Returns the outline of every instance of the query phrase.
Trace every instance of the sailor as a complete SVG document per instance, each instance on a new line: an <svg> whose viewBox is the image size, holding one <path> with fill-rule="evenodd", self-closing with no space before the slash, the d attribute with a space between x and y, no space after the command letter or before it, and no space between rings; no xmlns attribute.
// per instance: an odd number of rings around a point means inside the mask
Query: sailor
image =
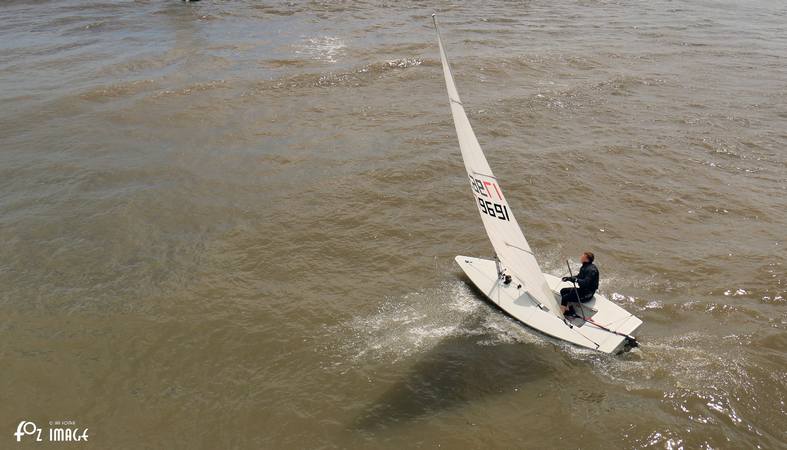
<svg viewBox="0 0 787 450"><path fill-rule="evenodd" d="M569 303L576 303L578 299L582 304L591 301L598 287L599 281L599 272L597 268L593 263L594 259L594 253L587 251L580 256L582 266L577 276L569 277L563 277L561 281L575 283L578 287L563 288L560 292L561 296L561 312L565 315L569 309ZM574 313L571 310L569 314Z"/></svg>

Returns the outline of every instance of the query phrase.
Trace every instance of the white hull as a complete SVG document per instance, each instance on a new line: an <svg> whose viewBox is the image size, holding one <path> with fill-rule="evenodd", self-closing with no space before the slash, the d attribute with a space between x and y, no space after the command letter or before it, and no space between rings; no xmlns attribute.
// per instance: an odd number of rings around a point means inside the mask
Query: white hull
<svg viewBox="0 0 787 450"><path fill-rule="evenodd" d="M583 305L583 315L592 321L576 318L568 324L552 312L540 308L537 302L520 286L521 282L515 276L508 285L499 277L495 261L458 255L455 260L474 284L494 303L511 316L528 326L555 338L580 346L607 353L616 353L624 350L628 340L624 335L631 335L643 322L619 306L599 294L595 295L593 300ZM547 274L543 274L550 288L559 301L559 290L564 287L571 287L572 283L562 282L560 278ZM621 335L602 329L594 324L600 325Z"/></svg>

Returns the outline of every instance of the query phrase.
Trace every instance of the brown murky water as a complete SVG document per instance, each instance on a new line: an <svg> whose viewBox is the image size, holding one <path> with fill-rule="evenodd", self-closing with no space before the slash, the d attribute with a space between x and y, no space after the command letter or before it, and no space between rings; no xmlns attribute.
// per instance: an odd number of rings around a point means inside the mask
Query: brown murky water
<svg viewBox="0 0 787 450"><path fill-rule="evenodd" d="M0 4L0 306L0 448L14 448L17 423L68 419L90 429L89 448L784 448L787 437L787 301L784 250L787 225L787 8L782 1L691 1L461 2L183 2L174 1L7 1ZM592 248L602 271L602 291L644 320L640 349L614 358L578 350L524 329L491 307L469 287L452 260L455 254L490 256L491 250L466 187L429 15L437 8L458 84L480 141L546 271L562 275L564 259Z"/></svg>

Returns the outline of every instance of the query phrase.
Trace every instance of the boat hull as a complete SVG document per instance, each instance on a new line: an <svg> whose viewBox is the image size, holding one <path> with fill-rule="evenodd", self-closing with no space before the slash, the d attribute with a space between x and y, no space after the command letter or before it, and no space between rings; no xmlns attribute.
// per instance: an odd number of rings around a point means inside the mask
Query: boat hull
<svg viewBox="0 0 787 450"><path fill-rule="evenodd" d="M590 302L582 305L582 315L591 320L576 319L566 321L558 317L551 311L542 306L527 293L519 280L513 276L510 283L505 283L498 274L497 263L492 260L463 256L457 256L455 260L475 286L492 302L514 318L528 326L555 338L583 347L610 354L624 351L630 343L626 335L630 335L642 324L641 320L600 294L596 294ZM550 288L559 301L559 290L573 285L549 274L544 274ZM604 330L601 326L615 332Z"/></svg>

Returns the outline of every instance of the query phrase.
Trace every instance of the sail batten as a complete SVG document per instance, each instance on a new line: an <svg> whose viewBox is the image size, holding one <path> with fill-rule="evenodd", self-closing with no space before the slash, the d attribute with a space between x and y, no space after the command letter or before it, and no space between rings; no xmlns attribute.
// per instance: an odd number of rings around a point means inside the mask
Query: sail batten
<svg viewBox="0 0 787 450"><path fill-rule="evenodd" d="M558 303L545 278L522 231L515 218L499 184L490 167L474 133L459 96L436 21L433 14L434 23L437 34L441 60L450 106L461 151L471 189L486 231L498 258L507 271L521 281L524 289L534 301L547 308L557 316L562 317Z"/></svg>

